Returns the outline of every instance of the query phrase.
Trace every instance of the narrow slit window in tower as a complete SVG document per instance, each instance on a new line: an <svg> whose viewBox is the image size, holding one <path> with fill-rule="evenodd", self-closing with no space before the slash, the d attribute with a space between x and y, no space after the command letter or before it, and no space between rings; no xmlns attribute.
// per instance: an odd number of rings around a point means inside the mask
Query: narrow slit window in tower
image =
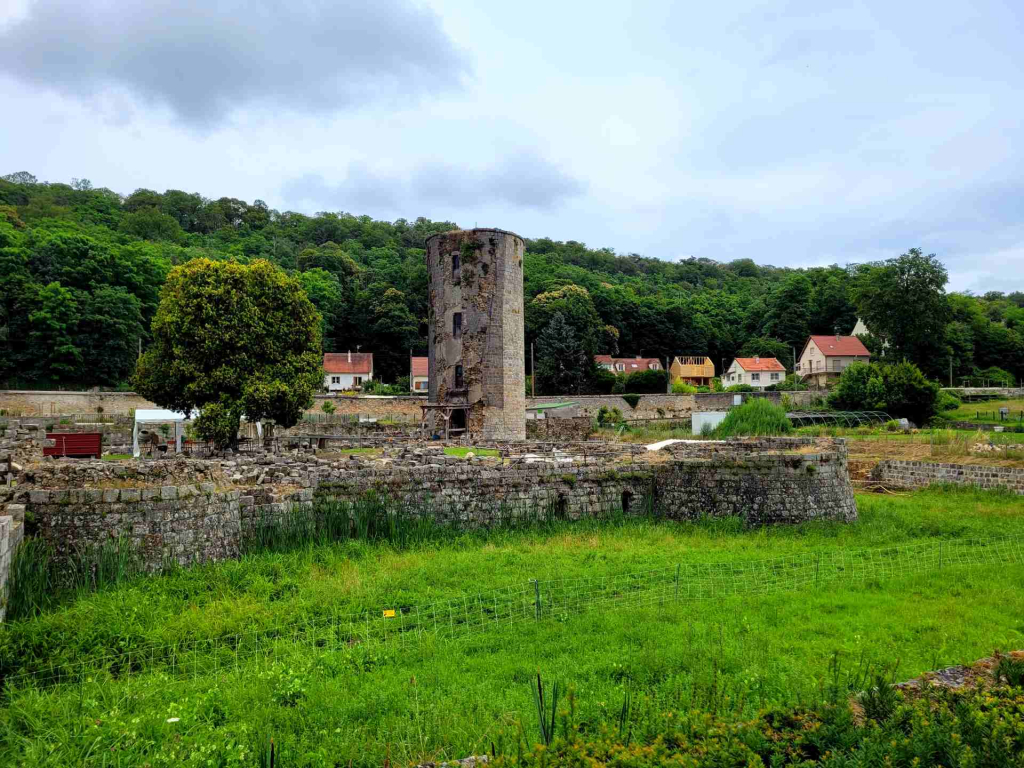
<svg viewBox="0 0 1024 768"><path fill-rule="evenodd" d="M457 312L453 314L453 327L452 331L454 340L460 339L462 335L462 312Z"/></svg>

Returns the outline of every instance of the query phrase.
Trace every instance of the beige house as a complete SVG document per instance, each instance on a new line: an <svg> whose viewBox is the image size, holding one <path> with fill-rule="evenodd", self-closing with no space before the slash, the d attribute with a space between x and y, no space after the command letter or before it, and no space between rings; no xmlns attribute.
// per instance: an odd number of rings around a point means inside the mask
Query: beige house
<svg viewBox="0 0 1024 768"><path fill-rule="evenodd" d="M796 366L796 372L807 385L820 388L828 387L840 376L843 370L854 362L870 363L870 353L857 336L842 336L814 335L809 337L803 348Z"/></svg>
<svg viewBox="0 0 1024 768"><path fill-rule="evenodd" d="M428 390L428 357L412 357L410 365L410 391L414 393L427 394Z"/></svg>
<svg viewBox="0 0 1024 768"><path fill-rule="evenodd" d="M669 369L671 382L674 384L678 379L695 386L710 386L712 380L715 376L715 370L713 362L707 357L675 357Z"/></svg>
<svg viewBox="0 0 1024 768"><path fill-rule="evenodd" d="M747 384L759 390L780 383L785 379L786 373L785 367L775 358L755 358L735 358L722 380L722 384L726 387L741 384Z"/></svg>

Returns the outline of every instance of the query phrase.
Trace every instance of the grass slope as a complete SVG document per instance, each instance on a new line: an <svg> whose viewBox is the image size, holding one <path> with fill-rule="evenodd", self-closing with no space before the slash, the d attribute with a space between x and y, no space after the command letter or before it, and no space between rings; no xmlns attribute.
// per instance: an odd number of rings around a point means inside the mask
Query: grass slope
<svg viewBox="0 0 1024 768"><path fill-rule="evenodd" d="M403 644L364 644L329 652L302 645L278 644L271 656L216 675L144 673L116 681L98 668L90 683L62 690L14 692L0 707L0 765L253 765L255 747L273 736L283 765L376 765L479 753L536 726L529 682L536 674L574 686L583 718L599 719L616 711L628 686L643 709L700 706L748 714L767 702L813 696L835 651L850 665L900 661L900 678L945 664L972 660L998 647L1024 647L1024 566L959 569L835 588L649 607L620 606L500 628L455 643L432 637ZM639 520L616 525L584 523L534 531L463 535L407 551L357 542L254 557L140 581L80 599L63 610L0 629L0 659L13 671L74 652L94 659L129 644L217 636L329 612L414 603L544 579L620 574L682 562L739 561L847 547L884 547L932 540L1019 533L1024 522L1019 496L935 490L904 497L858 496L861 519L854 525L819 523L745 531L732 520L686 525Z"/></svg>

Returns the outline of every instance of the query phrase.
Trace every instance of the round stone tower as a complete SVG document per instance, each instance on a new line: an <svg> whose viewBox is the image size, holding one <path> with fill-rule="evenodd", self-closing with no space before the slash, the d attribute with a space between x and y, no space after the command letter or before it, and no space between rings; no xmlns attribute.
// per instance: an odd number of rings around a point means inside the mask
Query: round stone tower
<svg viewBox="0 0 1024 768"><path fill-rule="evenodd" d="M436 234L426 239L429 299L428 366L428 397L435 432L491 439L525 440L525 379L523 270L524 240L516 234L498 229L471 229Z"/></svg>

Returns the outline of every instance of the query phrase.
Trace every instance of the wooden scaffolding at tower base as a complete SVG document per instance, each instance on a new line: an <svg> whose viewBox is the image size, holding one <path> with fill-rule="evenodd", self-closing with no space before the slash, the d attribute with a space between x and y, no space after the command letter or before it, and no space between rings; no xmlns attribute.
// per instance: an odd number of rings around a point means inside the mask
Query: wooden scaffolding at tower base
<svg viewBox="0 0 1024 768"><path fill-rule="evenodd" d="M428 414L432 412L441 416L443 424L443 434L435 429L435 434L440 435L443 439L447 440L454 436L459 436L466 432L466 425L468 417L467 413L471 406L466 403L421 403L421 431L423 435L427 435L429 431L428 426ZM461 422L463 426L452 428L451 423L452 416L455 411L460 411L464 414ZM433 426L437 427L436 422Z"/></svg>

